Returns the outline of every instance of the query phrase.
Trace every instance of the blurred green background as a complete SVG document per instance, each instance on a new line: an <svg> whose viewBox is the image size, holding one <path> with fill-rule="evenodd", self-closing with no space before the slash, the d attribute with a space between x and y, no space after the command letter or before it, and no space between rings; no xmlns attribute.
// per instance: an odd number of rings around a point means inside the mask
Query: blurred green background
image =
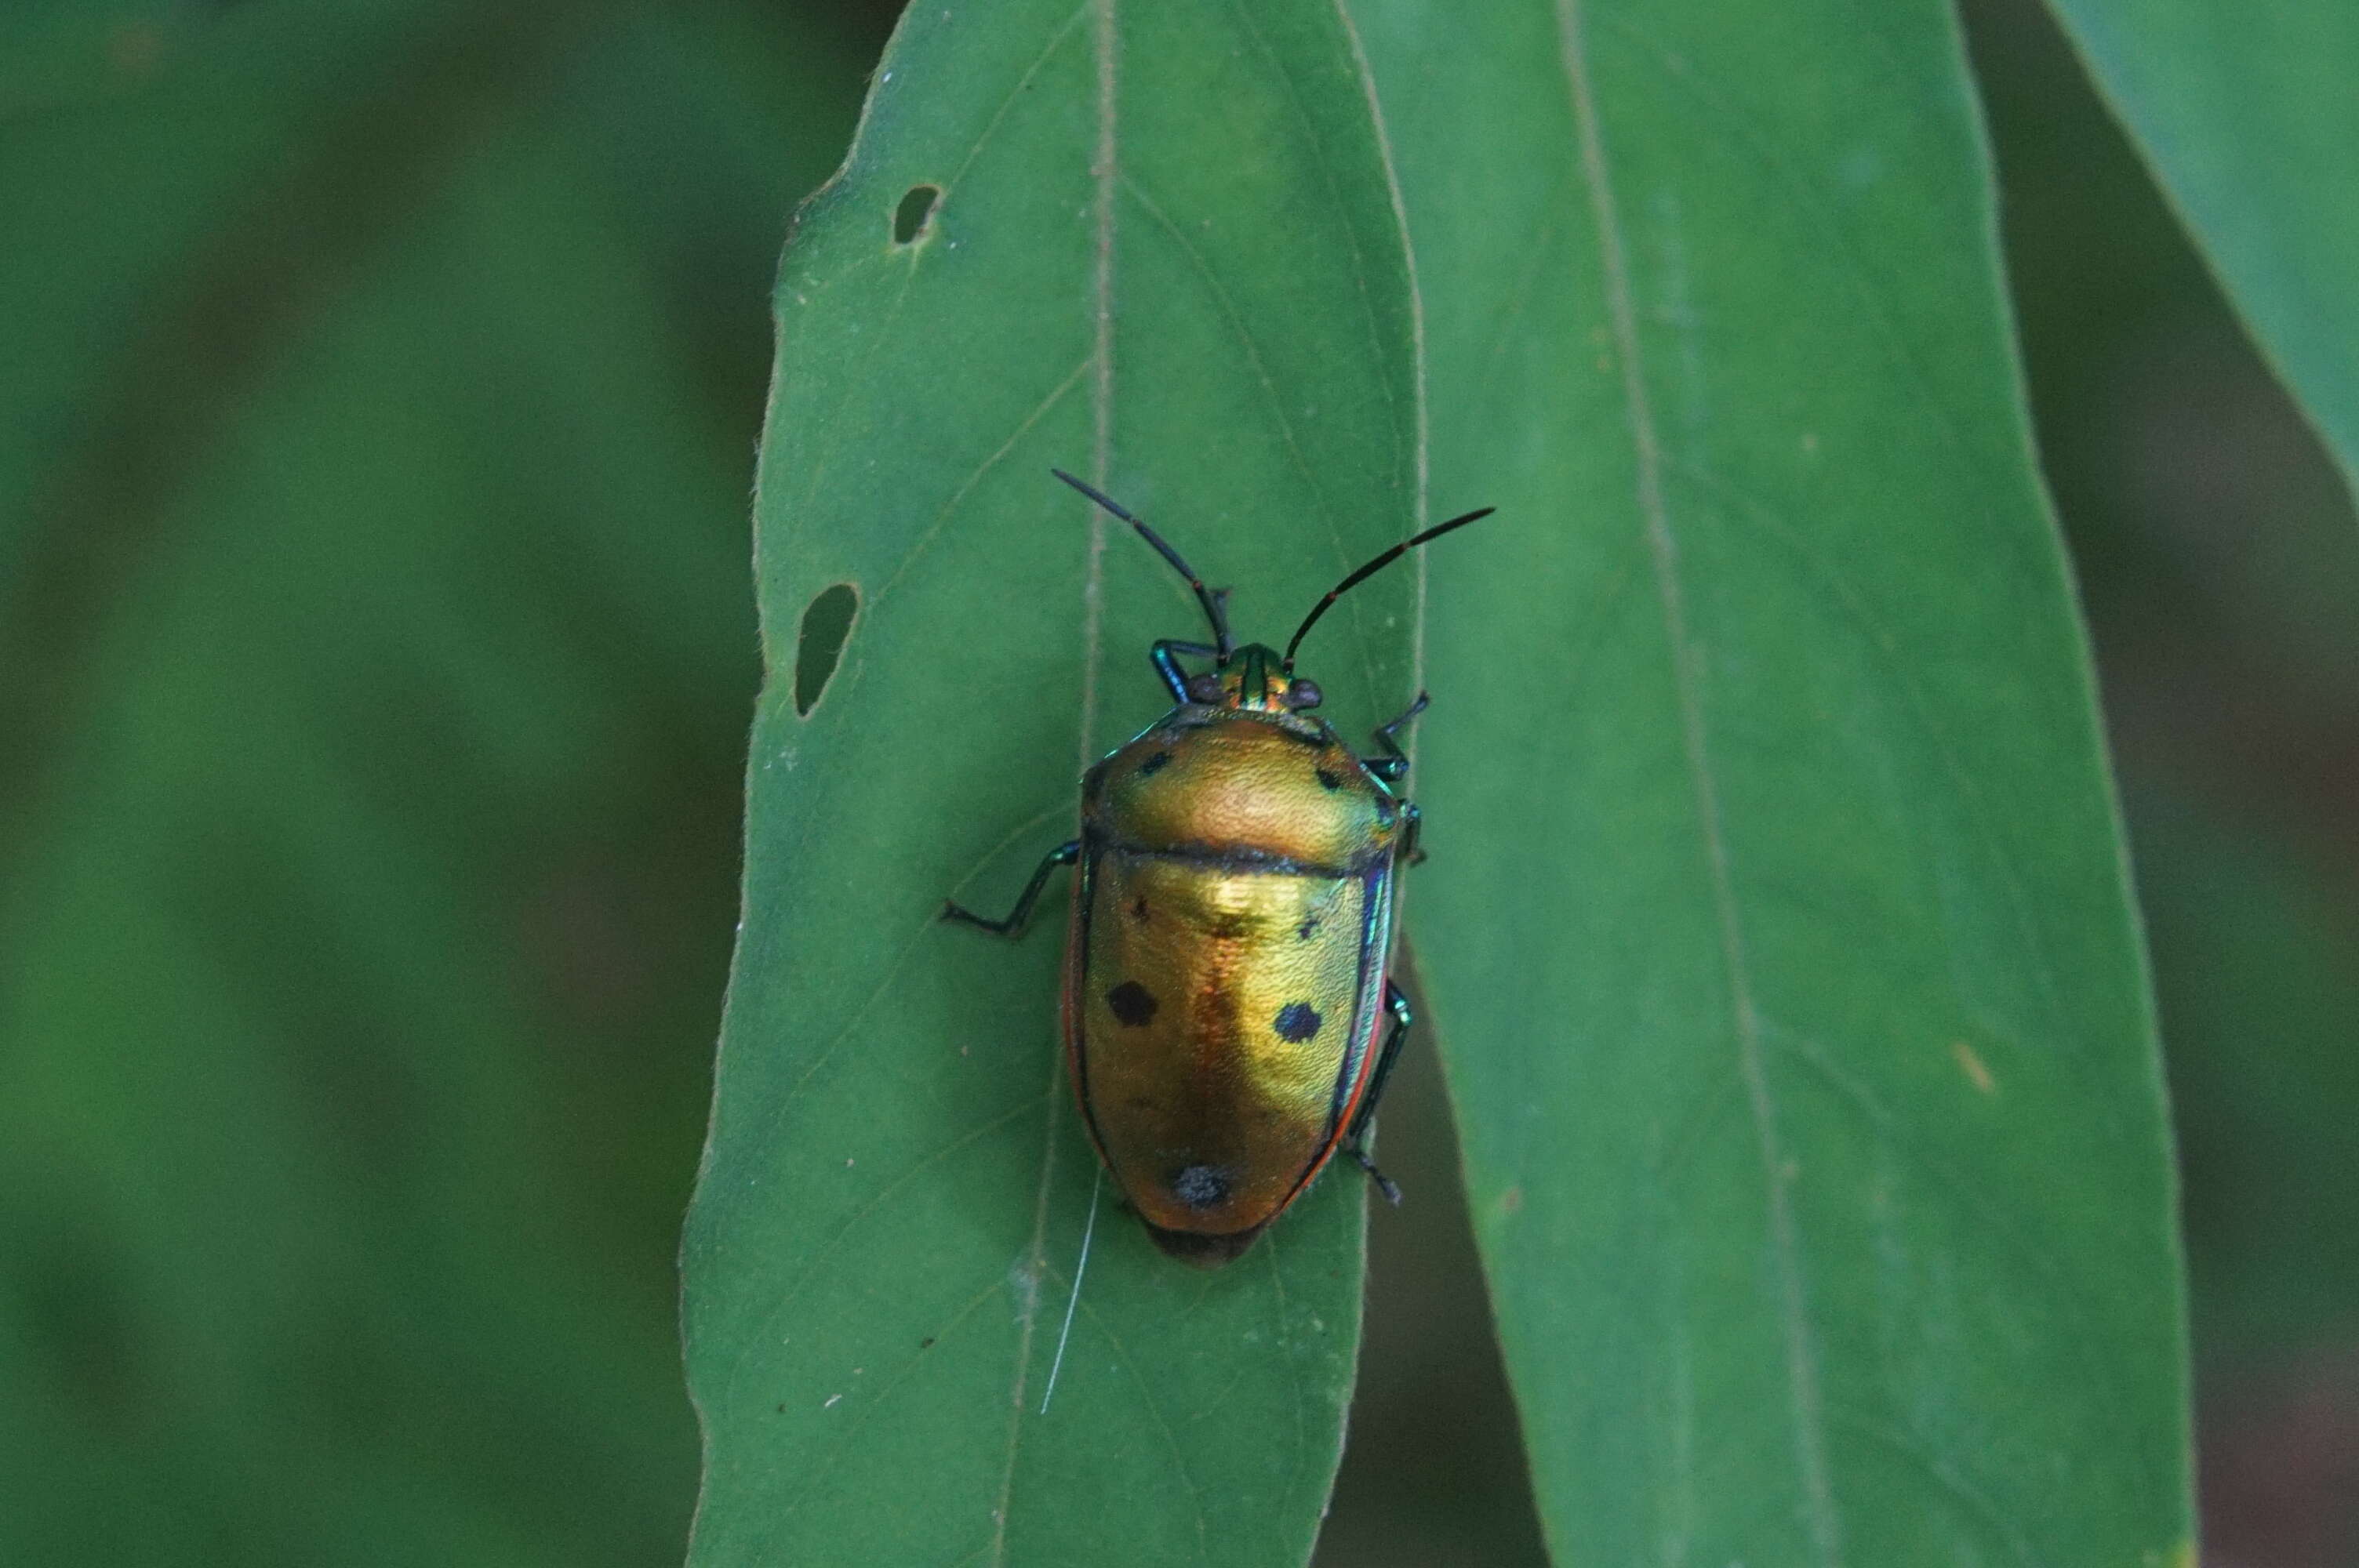
<svg viewBox="0 0 2359 1568"><path fill-rule="evenodd" d="M428 1L37 0L0 25L0 1563L659 1564L677 1561L696 1486L696 1435L677 1370L673 1249L696 1161L734 918L742 749L756 681L745 506L770 349L766 290L792 205L836 164L894 8L881 0L559 0L483 8ZM2359 1563L2359 523L2309 430L2257 358L2043 15L2029 0L1973 0L1965 15L1993 126L2032 403L2093 629L2153 951L2185 1169L2209 1562L2277 1568ZM1376 1217L1363 1390L1321 1564L1537 1564L1538 1548L1430 1061L1417 1057L1386 1115L1386 1157L1412 1202Z"/></svg>

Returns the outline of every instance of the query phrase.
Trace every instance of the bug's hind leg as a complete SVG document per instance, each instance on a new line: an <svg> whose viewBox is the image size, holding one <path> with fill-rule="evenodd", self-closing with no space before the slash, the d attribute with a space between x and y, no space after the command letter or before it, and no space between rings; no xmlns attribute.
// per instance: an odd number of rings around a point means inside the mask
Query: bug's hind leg
<svg viewBox="0 0 2359 1568"><path fill-rule="evenodd" d="M946 899L940 918L973 925L995 934L1014 938L1021 935L1052 871L1059 866L1071 866L1080 859L1081 841L1072 839L1050 851L1038 865L1008 915L999 921L980 916Z"/></svg>
<svg viewBox="0 0 2359 1568"><path fill-rule="evenodd" d="M1421 691L1410 707L1394 719L1377 729L1375 734L1375 744L1386 754L1365 763L1370 773L1385 782L1393 783L1404 778L1408 771L1409 760L1399 745L1397 732L1426 709L1430 703L1430 694Z"/></svg>
<svg viewBox="0 0 2359 1568"><path fill-rule="evenodd" d="M1398 1185L1384 1173L1375 1162L1356 1142L1344 1147L1343 1152L1357 1162L1388 1204L1393 1206L1399 1206L1403 1201L1403 1195Z"/></svg>
<svg viewBox="0 0 2359 1568"><path fill-rule="evenodd" d="M1403 1201L1400 1188L1381 1172L1364 1147L1364 1138L1374 1117L1414 1016L1405 993L1388 979L1386 983L1386 1007L1392 1020L1374 1069L1369 1087L1347 1130L1342 1151L1362 1167L1388 1203L1397 1206Z"/></svg>

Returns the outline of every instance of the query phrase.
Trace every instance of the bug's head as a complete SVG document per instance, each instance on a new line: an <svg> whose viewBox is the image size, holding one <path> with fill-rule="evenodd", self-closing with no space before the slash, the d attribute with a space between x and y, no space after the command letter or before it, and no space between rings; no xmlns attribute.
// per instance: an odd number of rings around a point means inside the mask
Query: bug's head
<svg viewBox="0 0 2359 1568"><path fill-rule="evenodd" d="M1302 711L1318 707L1324 697L1316 682L1288 674L1282 656L1274 649L1256 643L1234 649L1217 668L1191 676L1187 684L1190 700L1208 706L1264 711Z"/></svg>

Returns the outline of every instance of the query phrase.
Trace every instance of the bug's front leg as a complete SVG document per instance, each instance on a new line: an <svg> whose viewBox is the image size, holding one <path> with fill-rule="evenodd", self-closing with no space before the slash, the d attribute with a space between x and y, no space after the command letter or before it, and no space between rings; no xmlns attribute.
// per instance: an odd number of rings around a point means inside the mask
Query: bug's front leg
<svg viewBox="0 0 2359 1568"><path fill-rule="evenodd" d="M1165 682L1178 702L1184 704L1195 700L1190 694L1190 676L1178 662L1178 656L1183 654L1194 657L1216 657L1219 650L1212 645L1177 640L1165 639L1155 642L1150 649L1150 659L1158 674ZM1223 589L1216 594L1216 602L1223 600L1228 590Z"/></svg>
<svg viewBox="0 0 2359 1568"><path fill-rule="evenodd" d="M1406 996L1393 981L1386 979L1386 1006L1392 1020L1374 1069L1369 1087L1353 1116L1342 1149L1363 1168L1389 1204L1397 1206L1403 1201L1400 1188L1382 1173L1364 1147L1364 1139L1375 1114L1414 1016Z"/></svg>
<svg viewBox="0 0 2359 1568"><path fill-rule="evenodd" d="M1077 839L1064 844L1050 851L1037 868L1008 915L999 921L980 916L946 899L940 919L967 924L1011 939L1021 935L1052 871L1059 866L1071 866L1080 859L1081 842Z"/></svg>
<svg viewBox="0 0 2359 1568"><path fill-rule="evenodd" d="M1386 783L1395 783L1405 777L1409 768L1409 760L1398 743L1397 731L1422 712L1430 704L1430 694L1421 692L1409 708L1394 719L1377 729L1375 733L1375 743L1386 754L1364 764L1370 773Z"/></svg>

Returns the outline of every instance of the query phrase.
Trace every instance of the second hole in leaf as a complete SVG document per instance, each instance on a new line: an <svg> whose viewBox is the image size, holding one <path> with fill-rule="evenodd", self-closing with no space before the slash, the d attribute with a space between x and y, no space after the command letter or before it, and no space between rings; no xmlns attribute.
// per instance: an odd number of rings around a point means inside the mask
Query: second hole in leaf
<svg viewBox="0 0 2359 1568"><path fill-rule="evenodd" d="M940 195L940 188L929 184L920 184L910 189L902 198L895 213L893 230L895 243L906 245L915 241L926 227Z"/></svg>
<svg viewBox="0 0 2359 1568"><path fill-rule="evenodd" d="M851 583L838 583L824 589L809 603L801 619L796 659L794 697L799 715L808 716L819 700L836 668L857 611L857 592Z"/></svg>

